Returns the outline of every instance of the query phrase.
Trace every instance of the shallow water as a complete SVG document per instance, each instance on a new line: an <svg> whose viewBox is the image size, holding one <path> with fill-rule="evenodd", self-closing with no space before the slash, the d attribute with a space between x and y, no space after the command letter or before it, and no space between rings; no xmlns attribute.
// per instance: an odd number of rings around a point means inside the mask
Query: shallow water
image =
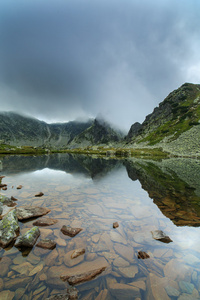
<svg viewBox="0 0 200 300"><path fill-rule="evenodd" d="M106 264L106 269L103 273L90 281L77 285L79 299L199 299L200 283L200 200L200 162L196 160L184 159L174 159L155 161L135 159L129 160L110 160L80 156L73 156L66 154L57 154L48 156L6 156L1 158L2 164L1 175L6 175L2 182L8 184L8 189L0 192L8 197L13 196L18 199L17 206L30 205L46 207L52 210L47 216L58 220L57 224L40 228L41 238L49 238L57 242L55 250L45 250L34 246L31 250L21 251L11 246L6 249L0 248L0 269L0 300L7 293L10 299L45 299L55 294L63 294L69 286L68 282L64 282L59 278L62 274L85 271L92 264L95 268ZM60 230L63 225L84 228L79 234L72 238L63 234ZM161 230L172 239L172 243L166 243L153 239L151 231ZM69 259L69 252L78 248L85 248L85 254L73 261ZM22 233L32 227L33 219L25 222L20 222L20 229ZM138 251L145 251L151 257L147 259L138 259ZM117 221L120 227L114 229L112 225ZM42 197L34 197L39 192L45 193ZM20 184L24 187L19 190L15 188Z"/></svg>

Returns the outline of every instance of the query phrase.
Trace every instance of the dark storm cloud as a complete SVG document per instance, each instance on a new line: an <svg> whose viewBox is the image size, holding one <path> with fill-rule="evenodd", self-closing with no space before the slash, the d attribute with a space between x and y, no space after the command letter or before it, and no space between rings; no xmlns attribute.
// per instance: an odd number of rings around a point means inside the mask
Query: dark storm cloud
<svg viewBox="0 0 200 300"><path fill-rule="evenodd" d="M84 115L96 115L100 113L113 122L127 128L135 121L142 121L147 114L172 90L186 81L200 80L199 72L200 62L198 50L200 33L199 1L181 1L176 0L150 1L113 0L107 1L102 0L34 1L12 1L8 0L0 2L0 85L1 105L2 109L16 110L25 112L51 120L65 120L74 118Z"/></svg>

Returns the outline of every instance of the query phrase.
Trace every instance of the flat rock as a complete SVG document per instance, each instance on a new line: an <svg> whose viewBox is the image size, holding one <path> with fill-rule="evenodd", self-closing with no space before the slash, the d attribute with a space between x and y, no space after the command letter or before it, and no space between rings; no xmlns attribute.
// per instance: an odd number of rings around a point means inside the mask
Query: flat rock
<svg viewBox="0 0 200 300"><path fill-rule="evenodd" d="M37 240L40 234L39 228L36 226L35 226L29 230L24 234L23 235L18 237L15 243L15 246L18 247L33 247Z"/></svg>
<svg viewBox="0 0 200 300"><path fill-rule="evenodd" d="M127 242L125 238L117 232L115 231L111 231L110 234L111 240L115 242L121 243L125 245L127 244Z"/></svg>
<svg viewBox="0 0 200 300"><path fill-rule="evenodd" d="M21 289L22 287L26 287L27 285L32 279L31 277L21 277L23 278L19 278L9 279L9 281L6 281L4 285L5 290L6 289L13 290L15 291L20 285Z"/></svg>
<svg viewBox="0 0 200 300"><path fill-rule="evenodd" d="M190 281L191 275L193 270L192 269L192 268L184 264L181 260L177 259L171 259L164 267L164 275L167 277L172 279L173 280L181 280Z"/></svg>
<svg viewBox="0 0 200 300"><path fill-rule="evenodd" d="M56 246L56 242L53 241L49 239L41 239L36 245L36 246L44 249L48 249L53 250Z"/></svg>
<svg viewBox="0 0 200 300"><path fill-rule="evenodd" d="M74 252L74 250L73 250L69 251L69 252L65 254L64 258L64 262L66 266L70 267L74 266L78 264L84 260L84 255L80 255L73 258L72 257L72 256ZM81 253L83 254L86 252Z"/></svg>
<svg viewBox="0 0 200 300"><path fill-rule="evenodd" d="M97 276L98 275L102 273L106 268L107 267L100 267L102 268L92 270L87 272L85 272L70 276L68 275L63 275L60 277L63 281L67 281L70 285L74 285L77 284L91 280Z"/></svg>
<svg viewBox="0 0 200 300"><path fill-rule="evenodd" d="M165 291L166 291L168 296L171 297L179 297L180 293L180 291L179 291L175 288L171 286L169 286L169 285L165 287Z"/></svg>
<svg viewBox="0 0 200 300"><path fill-rule="evenodd" d="M117 243L119 244L115 244L114 247L115 251L126 260L130 261L128 262L133 262L134 255L134 251L132 247L131 246L127 246Z"/></svg>
<svg viewBox="0 0 200 300"><path fill-rule="evenodd" d="M20 263L22 264L18 265L11 266L11 269L22 275L29 275L30 271L34 268L29 262L23 262L25 263Z"/></svg>
<svg viewBox="0 0 200 300"><path fill-rule="evenodd" d="M58 256L58 251L55 249L52 251L46 256L44 260L45 260L45 264L49 266L53 266L51 265L55 264L55 261Z"/></svg>
<svg viewBox="0 0 200 300"><path fill-rule="evenodd" d="M82 228L73 228L69 226L63 225L61 229L61 231L62 233L71 237L73 237L77 235L81 230L82 232Z"/></svg>
<svg viewBox="0 0 200 300"><path fill-rule="evenodd" d="M72 260L73 259L85 253L85 249L83 248L78 248L80 249L75 249L71 255Z"/></svg>
<svg viewBox="0 0 200 300"><path fill-rule="evenodd" d="M4 217L2 221L0 221L0 245L3 247L5 247L9 245L17 236L17 234L16 234L19 230L19 225L17 217L16 212L15 210L12 210Z"/></svg>
<svg viewBox="0 0 200 300"><path fill-rule="evenodd" d="M179 281L179 286L182 293L192 294L192 293L194 289L194 285L192 283L184 281L180 280L182 281Z"/></svg>
<svg viewBox="0 0 200 300"><path fill-rule="evenodd" d="M40 218L33 222L33 225L36 226L48 226L56 224L58 221L57 219L49 218L41 217L43 218Z"/></svg>
<svg viewBox="0 0 200 300"><path fill-rule="evenodd" d="M101 290L97 297L96 296L95 300L110 300L111 298L109 294L109 293L108 289L103 289L105 290Z"/></svg>
<svg viewBox="0 0 200 300"><path fill-rule="evenodd" d="M15 294L14 292L7 290L0 292L0 300L12 300L14 298Z"/></svg>
<svg viewBox="0 0 200 300"><path fill-rule="evenodd" d="M168 237L170 236L164 235L166 234L162 231L160 230L154 230L156 231L151 231L152 235L152 237L156 240L158 240L162 242L167 243L174 242Z"/></svg>
<svg viewBox="0 0 200 300"><path fill-rule="evenodd" d="M53 295L45 300L74 300L78 299L78 291L75 287L71 287L67 289L67 293L63 294Z"/></svg>
<svg viewBox="0 0 200 300"><path fill-rule="evenodd" d="M176 289L178 289L178 283L169 278L165 277L161 277L157 276L153 273L149 273L147 277L147 281L146 282L148 294L147 295L147 300L156 299L169 300L171 299L168 295L165 289L166 286L170 286Z"/></svg>
<svg viewBox="0 0 200 300"><path fill-rule="evenodd" d="M138 272L138 267L135 265L131 265L133 266L125 267L119 267L119 272L124 276L128 278L134 278L135 276Z"/></svg>
<svg viewBox="0 0 200 300"><path fill-rule="evenodd" d="M17 216L19 220L30 219L28 218L38 217L44 215L45 215L51 211L52 210L43 207L29 206L20 206L22 207L17 207L16 210Z"/></svg>
<svg viewBox="0 0 200 300"><path fill-rule="evenodd" d="M9 257L5 256L6 257L2 257L0 260L0 271L1 269L0 273L0 277L2 277L6 276L9 270L9 266L11 265L12 261Z"/></svg>
<svg viewBox="0 0 200 300"><path fill-rule="evenodd" d="M135 299L137 297L141 297L140 293L139 288L130 286L130 285L119 283L112 283L111 285L110 283L110 288L109 290L112 296L119 300L124 300Z"/></svg>
<svg viewBox="0 0 200 300"><path fill-rule="evenodd" d="M2 278L0 278L0 291L2 291L4 286L4 283Z"/></svg>
<svg viewBox="0 0 200 300"><path fill-rule="evenodd" d="M126 267L130 265L128 261L123 259L124 258L118 257L113 261L113 265L117 267Z"/></svg>
<svg viewBox="0 0 200 300"><path fill-rule="evenodd" d="M30 271L29 276L31 276L35 275L35 274L40 272L43 268L43 264L42 263L38 265Z"/></svg>

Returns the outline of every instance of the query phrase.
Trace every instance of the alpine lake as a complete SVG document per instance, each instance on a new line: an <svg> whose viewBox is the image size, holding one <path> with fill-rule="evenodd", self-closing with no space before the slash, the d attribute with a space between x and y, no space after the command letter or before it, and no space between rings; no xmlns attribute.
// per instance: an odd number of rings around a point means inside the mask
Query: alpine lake
<svg viewBox="0 0 200 300"><path fill-rule="evenodd" d="M42 218L52 218L58 220L55 224L48 226L39 226L40 235L35 245L31 248L20 249L11 244L6 248L0 248L0 299L29 300L47 299L57 295L54 299L79 299L90 300L117 299L121 300L128 299L162 300L169 299L200 299L200 160L189 158L175 158L155 160L139 158L115 159L83 155L61 154L49 154L51 155L32 156L8 155L0 157L1 163L1 170L0 175L5 175L1 182L7 184L7 190L1 190L1 195L17 198L16 207L25 206L45 207L52 210ZM66 294L71 285L62 279L62 276L73 276L82 274L104 267L103 271L90 279L73 285L78 296L58 297L58 295ZM40 239L50 239L56 242L56 246L53 250L45 249L36 246ZM60 231L63 225L83 229L73 238ZM20 222L20 235L32 228L36 218ZM83 253L77 257L72 259L71 255L75 249L84 249ZM113 228L114 222L118 222L119 227ZM34 197L40 192L44 194L40 197ZM160 238L159 233L168 239ZM22 185L22 189L17 189L18 185Z"/></svg>

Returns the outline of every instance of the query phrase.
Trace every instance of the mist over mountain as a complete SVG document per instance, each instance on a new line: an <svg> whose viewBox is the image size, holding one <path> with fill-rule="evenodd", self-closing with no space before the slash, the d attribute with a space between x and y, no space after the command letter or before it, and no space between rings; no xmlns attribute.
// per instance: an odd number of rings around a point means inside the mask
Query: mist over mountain
<svg viewBox="0 0 200 300"><path fill-rule="evenodd" d="M0 136L1 144L5 143L15 146L27 146L51 148L56 150L63 149L85 148L99 146L114 148L127 148L131 149L140 148L159 148L174 155L200 155L200 84L185 83L180 87L172 92L155 108L151 114L147 115L143 123L135 122L125 137L122 131L117 130L101 116L81 122L75 121L64 123L59 123L47 124L46 122L33 118L11 112L0 112Z"/></svg>

